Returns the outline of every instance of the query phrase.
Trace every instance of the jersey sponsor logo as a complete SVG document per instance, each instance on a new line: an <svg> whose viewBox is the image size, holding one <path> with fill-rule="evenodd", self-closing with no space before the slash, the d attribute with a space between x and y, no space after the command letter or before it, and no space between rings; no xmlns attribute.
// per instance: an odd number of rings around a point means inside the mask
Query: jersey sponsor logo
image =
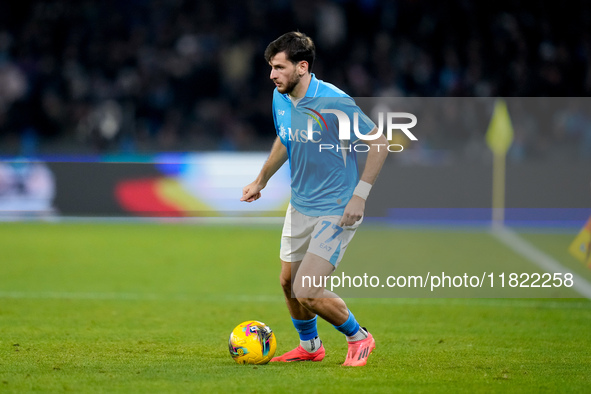
<svg viewBox="0 0 591 394"><path fill-rule="evenodd" d="M288 140L292 142L306 143L310 142L315 143L320 143L322 139L321 136L321 132L309 129L308 130L302 129L298 129L292 130L292 128L288 128L289 133L288 134Z"/></svg>

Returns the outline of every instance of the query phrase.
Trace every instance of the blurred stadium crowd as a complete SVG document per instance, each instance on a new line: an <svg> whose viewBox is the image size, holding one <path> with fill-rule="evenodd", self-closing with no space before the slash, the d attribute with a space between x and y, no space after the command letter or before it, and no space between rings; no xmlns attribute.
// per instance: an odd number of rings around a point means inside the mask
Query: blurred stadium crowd
<svg viewBox="0 0 591 394"><path fill-rule="evenodd" d="M591 3L583 0L560 2L542 1L396 0L246 0L242 1L174 0L56 0L0 2L0 154L123 152L128 153L185 150L266 150L274 136L270 105L273 86L268 79L269 69L262 56L267 43L290 29L305 32L317 42L317 59L313 69L319 77L340 87L353 96L587 96L591 94ZM568 123L575 126L539 136L533 131L526 136L524 154L564 139L591 147L591 119L574 108ZM456 136L458 144L467 143L462 133Z"/></svg>

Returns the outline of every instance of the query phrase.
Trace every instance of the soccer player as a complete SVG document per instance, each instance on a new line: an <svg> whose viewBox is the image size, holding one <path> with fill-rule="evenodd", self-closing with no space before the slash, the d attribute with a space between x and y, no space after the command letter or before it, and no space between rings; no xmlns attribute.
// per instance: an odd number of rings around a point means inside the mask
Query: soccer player
<svg viewBox="0 0 591 394"><path fill-rule="evenodd" d="M352 98L335 86L318 79L311 71L315 57L315 46L311 38L300 32L289 32L269 44L265 51L265 58L271 67L270 79L277 85L273 95L273 117L277 135L268 158L254 182L244 187L241 201L252 202L261 197L261 191L275 172L289 159L292 193L283 228L280 251L281 266L280 281L293 323L300 337L300 345L293 350L272 359L271 362L320 361L325 357L325 349L318 335L316 321L318 315L346 336L349 347L344 366L364 366L376 344L371 333L361 326L341 298L326 289L322 279L328 277L336 268L363 218L366 200L387 155L387 140L378 130L374 123L361 111ZM354 149L344 141L339 140L339 120L334 111L322 113L322 109L343 111L360 134L371 138L365 167L360 179ZM357 137L352 133L351 143L355 144Z"/></svg>

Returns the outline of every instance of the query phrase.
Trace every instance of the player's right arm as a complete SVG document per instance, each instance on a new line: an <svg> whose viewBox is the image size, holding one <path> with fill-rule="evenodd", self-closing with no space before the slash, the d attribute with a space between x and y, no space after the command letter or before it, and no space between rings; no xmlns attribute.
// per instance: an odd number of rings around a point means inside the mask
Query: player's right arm
<svg viewBox="0 0 591 394"><path fill-rule="evenodd" d="M243 194L240 201L253 202L261 197L261 191L267 184L269 180L279 169L285 162L288 157L286 148L278 136L275 140L268 158L256 179L250 184L243 188Z"/></svg>

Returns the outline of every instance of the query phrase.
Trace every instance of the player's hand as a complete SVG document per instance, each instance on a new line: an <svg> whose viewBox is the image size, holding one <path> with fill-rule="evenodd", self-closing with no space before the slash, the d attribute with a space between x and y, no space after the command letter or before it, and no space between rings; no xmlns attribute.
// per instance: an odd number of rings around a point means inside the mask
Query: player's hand
<svg viewBox="0 0 591 394"><path fill-rule="evenodd" d="M239 201L252 202L258 200L261 196L261 192L260 192L264 187L264 186L255 181L248 185L243 188L243 193L242 197Z"/></svg>
<svg viewBox="0 0 591 394"><path fill-rule="evenodd" d="M344 212L339 225L342 227L352 226L357 222L362 219L364 213L365 205L365 200L360 197L354 194L353 196L345 208Z"/></svg>

